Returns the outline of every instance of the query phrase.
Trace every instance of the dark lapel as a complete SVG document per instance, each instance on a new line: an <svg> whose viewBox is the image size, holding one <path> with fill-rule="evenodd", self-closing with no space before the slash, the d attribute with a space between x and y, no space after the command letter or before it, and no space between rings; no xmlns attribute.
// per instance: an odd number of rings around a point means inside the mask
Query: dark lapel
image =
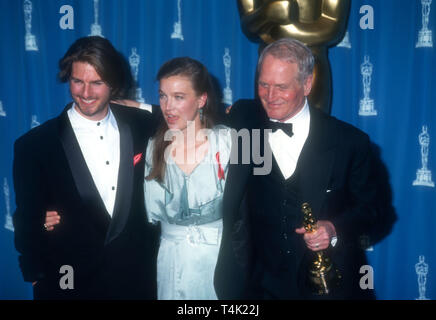
<svg viewBox="0 0 436 320"><path fill-rule="evenodd" d="M327 117L318 110L310 108L310 125L309 134L299 158L296 170L299 170L302 201L309 202L315 215L319 213L328 188L331 175L336 154L334 149L337 140L336 131L330 126L330 122Z"/></svg>
<svg viewBox="0 0 436 320"><path fill-rule="evenodd" d="M111 218L107 211L103 202L95 185L91 174L88 168L73 130L66 111L73 105L69 103L59 117L59 136L78 192L83 202L84 207L89 208L88 212L96 223L97 227L105 233L110 224ZM89 216L84 216L83 219L89 219Z"/></svg>
<svg viewBox="0 0 436 320"><path fill-rule="evenodd" d="M129 215L132 202L133 190L133 176L134 172L133 161L134 154L133 145L133 138L130 126L122 116L122 112L118 108L111 105L111 109L116 119L120 137L120 158L118 176L118 182L115 202L112 221L105 242L107 244L116 238L123 230L127 222Z"/></svg>
<svg viewBox="0 0 436 320"><path fill-rule="evenodd" d="M239 215L240 213L239 209L246 190L247 182L252 172L252 164L243 164L238 158L238 163L230 163L223 197L223 204L224 228L231 228L231 227L235 221L240 219ZM232 143L232 153L239 152L236 154L241 155L242 146L239 144Z"/></svg>
<svg viewBox="0 0 436 320"><path fill-rule="evenodd" d="M271 155L271 158L265 158L271 161L271 171L269 174L271 178L281 185L285 182L285 180L276 160L268 140L268 135L266 134L266 130L272 131L268 128L268 124L269 119L267 116L266 112L264 112L262 107L263 112L259 113L260 115L261 121L260 142L260 146L261 154L264 155L267 153Z"/></svg>

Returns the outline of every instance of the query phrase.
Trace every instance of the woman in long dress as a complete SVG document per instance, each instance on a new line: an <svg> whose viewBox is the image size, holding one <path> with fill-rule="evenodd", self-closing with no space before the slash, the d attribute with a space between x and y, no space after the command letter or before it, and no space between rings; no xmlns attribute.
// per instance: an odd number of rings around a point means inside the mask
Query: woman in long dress
<svg viewBox="0 0 436 320"><path fill-rule="evenodd" d="M217 102L210 76L206 68L199 62L190 58L184 57L170 60L161 67L158 73L160 106L163 114L162 122L148 144L146 154L144 193L148 220L152 223L161 223L161 235L157 265L158 299L164 300L175 299L200 300L217 299L213 283L214 273L222 237L222 203L228 168L231 144L230 128L222 125L216 125ZM61 221L58 212L48 211L46 217L47 231L51 231ZM124 100L124 104L138 106L137 102Z"/></svg>
<svg viewBox="0 0 436 320"><path fill-rule="evenodd" d="M198 61L187 57L171 59L160 68L157 77L159 84L159 99L164 121L163 120L154 137L150 139L146 153L144 194L148 218L151 223L161 222L161 237L157 265L158 299L198 299L202 300L217 299L213 283L214 273L222 235L222 199L225 185L231 145L230 128L215 124L216 99L210 77L206 68Z"/></svg>

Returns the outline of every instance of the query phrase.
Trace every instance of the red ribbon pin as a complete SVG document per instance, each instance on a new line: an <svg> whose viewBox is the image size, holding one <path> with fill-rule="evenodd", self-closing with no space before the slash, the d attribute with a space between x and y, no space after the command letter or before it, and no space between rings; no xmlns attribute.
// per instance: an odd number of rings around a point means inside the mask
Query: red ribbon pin
<svg viewBox="0 0 436 320"><path fill-rule="evenodd" d="M220 180L224 180L225 178L224 170L223 169L220 162L220 156L218 151L216 154L216 158L218 165L218 177Z"/></svg>
<svg viewBox="0 0 436 320"><path fill-rule="evenodd" d="M142 158L142 153L138 153L140 154L135 155L133 159L133 161L134 167Z"/></svg>

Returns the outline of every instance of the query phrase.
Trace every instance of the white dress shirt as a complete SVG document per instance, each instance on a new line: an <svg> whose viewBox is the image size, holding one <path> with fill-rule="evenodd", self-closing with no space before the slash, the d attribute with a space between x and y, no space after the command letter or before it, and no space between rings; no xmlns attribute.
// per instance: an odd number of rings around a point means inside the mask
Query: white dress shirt
<svg viewBox="0 0 436 320"><path fill-rule="evenodd" d="M285 121L285 123L292 123L293 136L290 137L280 129L274 132L275 133L270 132L268 138L269 143L273 154L285 179L287 179L293 175L301 152L309 133L310 121L310 116L309 107L306 98L304 106L295 116ZM271 119L269 120L277 122L277 120Z"/></svg>
<svg viewBox="0 0 436 320"><path fill-rule="evenodd" d="M80 146L83 155L94 182L108 212L112 217L116 194L120 156L120 139L117 123L110 108L106 117L99 121L90 120L85 118L76 111L74 103L73 107L69 109L67 113L76 137Z"/></svg>
<svg viewBox="0 0 436 320"><path fill-rule="evenodd" d="M284 177L286 179L292 176L295 171L300 154L308 136L310 127L310 113L308 103L306 98L304 106L295 116L284 122L287 123L292 123L293 136L290 137L280 129L279 129L273 133L271 131L268 138L273 154ZM330 242L333 248L337 244L338 238L335 233L331 238ZM277 120L271 119L269 120L277 122Z"/></svg>

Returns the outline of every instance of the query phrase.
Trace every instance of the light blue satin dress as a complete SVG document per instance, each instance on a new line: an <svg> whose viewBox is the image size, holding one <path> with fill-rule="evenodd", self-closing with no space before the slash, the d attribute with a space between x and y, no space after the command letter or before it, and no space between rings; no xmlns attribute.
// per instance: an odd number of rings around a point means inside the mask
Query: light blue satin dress
<svg viewBox="0 0 436 320"><path fill-rule="evenodd" d="M209 150L205 157L189 175L185 174L176 164L171 156L168 157L164 179L163 183L144 180L145 202L149 222L154 223L160 220L162 229L157 266L158 300L206 300L217 299L213 283L214 272L217 260L222 234L222 202L230 155L231 141L230 128L220 125L208 130ZM146 155L145 176L147 177L152 167L152 157L154 141L150 140L147 149Z"/></svg>

